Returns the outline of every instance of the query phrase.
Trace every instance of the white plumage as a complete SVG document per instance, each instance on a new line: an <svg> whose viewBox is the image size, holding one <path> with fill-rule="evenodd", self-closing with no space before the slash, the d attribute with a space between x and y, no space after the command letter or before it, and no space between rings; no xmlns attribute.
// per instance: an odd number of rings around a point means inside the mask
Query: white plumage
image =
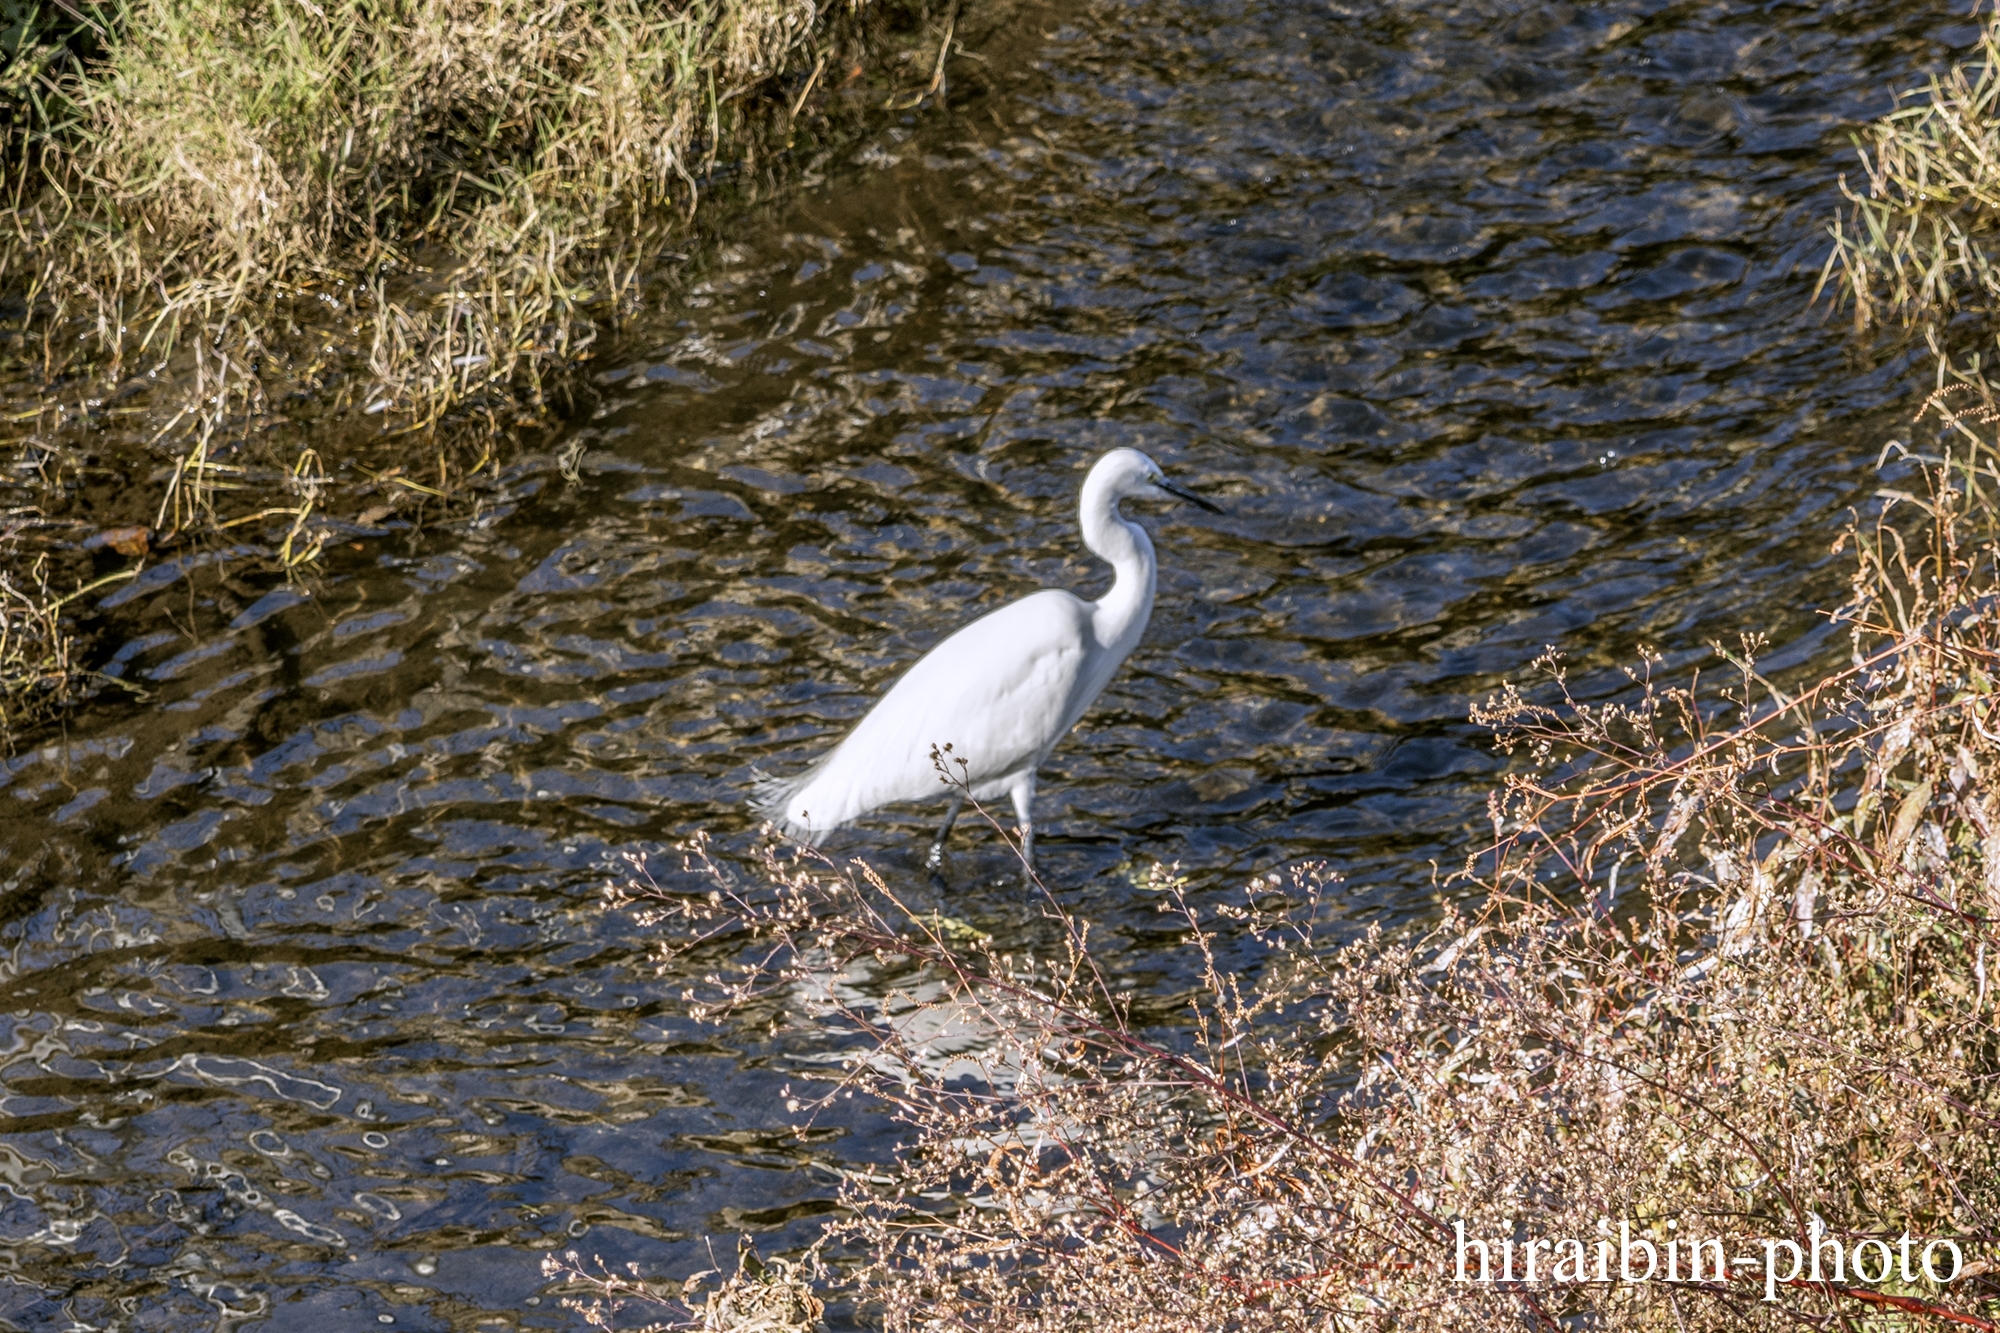
<svg viewBox="0 0 2000 1333"><path fill-rule="evenodd" d="M1044 590L1008 604L960 629L920 659L835 748L790 779L758 778L753 806L792 837L808 842L885 805L943 795L946 787L930 755L949 744L953 780L963 772L974 800L1010 796L1019 822L1024 857L1032 864L1034 775L1051 749L1078 721L1143 635L1154 599L1156 560L1145 530L1118 512L1122 498L1182 498L1215 512L1215 506L1169 484L1156 463L1138 450L1120 447L1100 457L1085 480L1079 503L1081 532L1088 549L1114 566L1114 583L1101 599L1088 603L1063 590ZM929 857L934 867L966 792L957 789Z"/></svg>

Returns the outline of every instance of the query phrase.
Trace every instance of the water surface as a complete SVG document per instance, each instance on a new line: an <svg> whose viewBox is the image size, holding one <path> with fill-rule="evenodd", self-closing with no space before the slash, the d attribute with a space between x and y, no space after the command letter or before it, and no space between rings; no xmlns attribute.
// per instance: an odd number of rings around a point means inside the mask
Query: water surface
<svg viewBox="0 0 2000 1333"><path fill-rule="evenodd" d="M1076 486L1104 448L1138 446L1230 512L1148 511L1163 566L1148 640L1045 770L1040 818L1049 883L1099 923L1109 965L1142 986L1186 984L1134 879L1175 860L1203 892L1309 858L1340 868L1353 921L1421 917L1433 899L1431 863L1463 855L1498 767L1466 710L1550 644L1597 682L1648 645L1685 665L1711 640L1764 632L1789 668L1832 646L1818 616L1844 578L1827 546L1911 404L1915 359L1862 351L1807 305L1851 125L1974 37L1947 8L1867 5L1325 6L1149 0L1046 21L1014 89L888 123L852 164L742 224L675 313L659 317L602 368L603 410L508 471L480 513L441 527L356 529L311 583L288 587L257 539L154 570L103 600L119 673L145 697L108 692L1 771L6 1017L0 1017L0 1316L21 1328L487 1329L573 1326L538 1272L542 1253L564 1248L677 1276L727 1258L736 1232L799 1245L832 1201L834 1167L887 1153L890 1130L864 1113L792 1135L778 1089L827 1047L809 1021L776 1038L693 1027L646 961L646 933L597 899L629 851L672 872L671 844L701 828L746 866L757 839L741 799L754 765L784 772L840 733L914 656L977 612L1040 586L1104 587L1073 531ZM944 906L998 934L1042 930L990 829L959 836ZM912 879L930 811L887 812L830 844Z"/></svg>

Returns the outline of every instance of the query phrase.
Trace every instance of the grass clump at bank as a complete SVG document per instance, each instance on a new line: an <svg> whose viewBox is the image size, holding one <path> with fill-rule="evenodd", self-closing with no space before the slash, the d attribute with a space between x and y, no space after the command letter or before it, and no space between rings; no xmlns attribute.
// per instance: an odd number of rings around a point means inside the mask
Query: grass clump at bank
<svg viewBox="0 0 2000 1333"><path fill-rule="evenodd" d="M293 570L319 550L318 526L362 457L395 476L375 496L397 507L443 500L498 451L496 436L544 422L576 385L576 368L655 290L667 246L688 246L697 212L733 179L761 178L795 143L814 148L881 103L880 81L923 89L955 14L883 0L118 0L98 5L0 5L0 40L10 57L0 87L0 369L21 466L46 478L93 451L77 441L121 416L144 422L121 457L89 461L134 475L132 511L79 520L147 527L139 546L156 557L203 535L266 536L278 564ZM13 716L64 700L79 678L57 600L89 580L69 542L37 540L64 499L50 484L0 536L0 569L27 600L0 608L8 635L58 670L0 674ZM916 69L883 81L866 76L899 50L891 28L922 38Z"/></svg>
<svg viewBox="0 0 2000 1333"><path fill-rule="evenodd" d="M1945 322L1960 311L1981 314L1987 322L2000 313L2000 254L1996 254L2000 213L2000 11L1988 16L1976 54L1906 97L1907 104L1863 128L1855 138L1865 183L1859 189L1841 180L1850 208L1831 225L1834 247L1820 278L1822 289L1831 279L1851 305L1857 330L1890 320L1929 331L1934 341Z"/></svg>
<svg viewBox="0 0 2000 1333"><path fill-rule="evenodd" d="M0 214L0 285L25 303L15 352L52 383L72 368L115 380L127 372L193 371L196 402L341 377L334 402L424 425L489 385L537 397L544 368L574 353L644 264L668 214L694 210L706 175L744 127L746 99L773 97L823 64L834 24L811 0L565 0L516 6L486 0L127 0L87 9L65 45L28 44L40 72L12 79L8 206Z"/></svg>

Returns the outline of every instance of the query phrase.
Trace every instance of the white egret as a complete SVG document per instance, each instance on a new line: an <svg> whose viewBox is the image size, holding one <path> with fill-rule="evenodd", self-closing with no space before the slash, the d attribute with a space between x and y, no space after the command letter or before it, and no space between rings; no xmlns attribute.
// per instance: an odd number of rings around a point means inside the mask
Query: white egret
<svg viewBox="0 0 2000 1333"><path fill-rule="evenodd" d="M1146 530L1119 512L1121 499L1171 497L1220 513L1216 505L1170 484L1156 463L1139 450L1118 447L1097 460L1084 482L1079 502L1081 532L1088 549L1114 567L1114 583L1101 599L1088 603L1063 590L1045 589L1002 607L961 628L916 662L837 746L792 778L757 778L753 806L788 834L806 842L886 805L938 795L944 785L931 753L948 745L953 783L950 805L927 858L934 869L966 795L982 801L1008 795L1018 819L1022 856L1033 866L1035 772L1058 741L1076 724L1138 642L1148 622L1155 594L1156 557Z"/></svg>

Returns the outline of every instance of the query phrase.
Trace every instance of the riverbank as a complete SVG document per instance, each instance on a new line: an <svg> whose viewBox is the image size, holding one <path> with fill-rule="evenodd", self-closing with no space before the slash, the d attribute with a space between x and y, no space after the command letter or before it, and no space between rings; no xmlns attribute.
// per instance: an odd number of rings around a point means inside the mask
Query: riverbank
<svg viewBox="0 0 2000 1333"><path fill-rule="evenodd" d="M672 7L622 0L520 7L465 0L396 4L266 4L227 0L130 0L89 12L47 9L17 31L0 103L8 177L0 223L0 391L14 464L0 551L0 718L9 729L62 705L89 674L72 632L79 593L202 540L259 540L286 569L307 565L333 533L325 521L439 510L517 443L581 403L578 372L622 325L670 293L715 206L816 170L860 123L943 96L960 22L956 5L736 0Z"/></svg>

